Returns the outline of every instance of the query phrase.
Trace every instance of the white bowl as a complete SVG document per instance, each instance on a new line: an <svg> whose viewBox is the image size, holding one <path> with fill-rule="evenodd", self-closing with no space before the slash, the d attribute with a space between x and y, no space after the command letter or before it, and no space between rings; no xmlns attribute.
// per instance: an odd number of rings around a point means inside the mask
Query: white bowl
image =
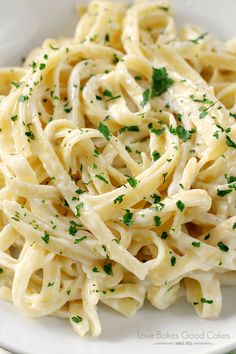
<svg viewBox="0 0 236 354"><path fill-rule="evenodd" d="M183 299L166 311L158 311L148 303L142 308L133 319L127 319L103 306L99 307L99 313L103 329L102 336L96 339L87 338L79 338L73 331L68 321L52 318L32 319L24 317L9 303L0 300L0 346L14 352L28 354L74 354L78 353L109 354L117 354L129 350L134 354L174 353L178 354L189 353L224 353L236 347L236 312L235 305L236 287L223 289L223 309L219 318L212 320L204 320L197 317L191 306ZM33 48L41 43L45 38L63 35L72 35L76 24L75 5L77 0L1 0L0 23L0 65L12 65L19 64L21 59ZM236 0L173 0L178 23L193 22L202 26L223 40L236 36L235 16L236 10Z"/></svg>

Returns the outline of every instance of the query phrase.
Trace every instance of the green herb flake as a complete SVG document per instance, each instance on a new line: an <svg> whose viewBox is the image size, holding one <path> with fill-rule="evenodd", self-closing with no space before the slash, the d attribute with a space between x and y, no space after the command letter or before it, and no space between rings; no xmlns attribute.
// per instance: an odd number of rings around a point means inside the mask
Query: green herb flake
<svg viewBox="0 0 236 354"><path fill-rule="evenodd" d="M42 63L39 65L39 69L42 70L44 70L46 66L46 64Z"/></svg>
<svg viewBox="0 0 236 354"><path fill-rule="evenodd" d="M78 228L77 230L78 224L72 220L70 220L69 233L71 236L75 236L78 230Z"/></svg>
<svg viewBox="0 0 236 354"><path fill-rule="evenodd" d="M191 137L191 133L188 131L183 127L179 125L179 126L176 127L176 133L179 138L185 141L189 140Z"/></svg>
<svg viewBox="0 0 236 354"><path fill-rule="evenodd" d="M236 148L236 143L232 141L230 137L227 135L226 138L226 145L233 148Z"/></svg>
<svg viewBox="0 0 236 354"><path fill-rule="evenodd" d="M113 202L115 203L113 204L121 204L123 202L124 194L120 195L119 196L115 198Z"/></svg>
<svg viewBox="0 0 236 354"><path fill-rule="evenodd" d="M212 304L213 302L213 300L209 300L204 298L201 298L201 303L204 304Z"/></svg>
<svg viewBox="0 0 236 354"><path fill-rule="evenodd" d="M176 264L176 258L177 257L173 256L171 258L171 266L175 266Z"/></svg>
<svg viewBox="0 0 236 354"><path fill-rule="evenodd" d="M45 230L44 235L45 236L41 237L43 241L47 244L49 243L50 237L49 233L46 231Z"/></svg>
<svg viewBox="0 0 236 354"><path fill-rule="evenodd" d="M228 252L229 251L229 247L226 245L221 241L217 243L217 245L220 249L220 250L224 252Z"/></svg>
<svg viewBox="0 0 236 354"><path fill-rule="evenodd" d="M131 213L129 209L124 210L127 212L124 214L123 219L122 218L124 224L129 227L133 224L132 217L133 219L133 213Z"/></svg>
<svg viewBox="0 0 236 354"><path fill-rule="evenodd" d="M192 246L198 248L200 247L201 243L199 242L192 242Z"/></svg>
<svg viewBox="0 0 236 354"><path fill-rule="evenodd" d="M114 276L112 268L112 263L109 263L105 262L103 266L103 269L106 274L112 276Z"/></svg>
<svg viewBox="0 0 236 354"><path fill-rule="evenodd" d="M159 10L160 9L163 11L168 12L169 11L169 7L159 6Z"/></svg>
<svg viewBox="0 0 236 354"><path fill-rule="evenodd" d="M150 90L147 88L143 93L143 98L140 104L142 108L143 107L144 108L147 104L149 102L150 96Z"/></svg>
<svg viewBox="0 0 236 354"><path fill-rule="evenodd" d="M18 115L15 115L10 118L14 123L18 118Z"/></svg>
<svg viewBox="0 0 236 354"><path fill-rule="evenodd" d="M161 197L160 196L156 194L152 194L150 197L154 200L154 204L160 203L161 199Z"/></svg>
<svg viewBox="0 0 236 354"><path fill-rule="evenodd" d="M95 273L101 272L96 268L98 267L93 267L92 271Z"/></svg>
<svg viewBox="0 0 236 354"><path fill-rule="evenodd" d="M158 216L154 216L154 222L156 226L160 226L161 224L161 218Z"/></svg>
<svg viewBox="0 0 236 354"><path fill-rule="evenodd" d="M152 152L152 155L153 161L157 161L161 156L159 152L155 150Z"/></svg>
<svg viewBox="0 0 236 354"><path fill-rule="evenodd" d="M138 182L136 179L130 176L127 180L127 181L133 189L134 188L137 186Z"/></svg>
<svg viewBox="0 0 236 354"><path fill-rule="evenodd" d="M79 218L81 215L81 209L83 208L84 204L85 203L81 202L76 206L76 214Z"/></svg>
<svg viewBox="0 0 236 354"><path fill-rule="evenodd" d="M48 287L52 287L54 284L54 282L48 282L47 288Z"/></svg>
<svg viewBox="0 0 236 354"><path fill-rule="evenodd" d="M123 133L127 131L130 132L138 132L140 131L138 126L136 125L132 126L130 126L122 127L119 131L119 133Z"/></svg>
<svg viewBox="0 0 236 354"><path fill-rule="evenodd" d="M209 33L207 32L204 33L200 35L196 38L194 39L190 39L189 41L195 44L200 44L198 43L200 39L201 40L205 38L204 37Z"/></svg>
<svg viewBox="0 0 236 354"><path fill-rule="evenodd" d="M185 206L185 204L180 200L179 199L176 203L177 208L182 212L184 210Z"/></svg>
<svg viewBox="0 0 236 354"><path fill-rule="evenodd" d="M28 140L32 139L30 140L35 140L35 136L33 132L31 131L27 131L26 133L25 131L25 135L30 139Z"/></svg>
<svg viewBox="0 0 236 354"><path fill-rule="evenodd" d="M174 82L168 75L167 71L165 67L161 67L163 68L153 68L152 77L152 88L151 97L157 97L161 95L167 91L174 83Z"/></svg>
<svg viewBox="0 0 236 354"><path fill-rule="evenodd" d="M105 179L106 178L101 175L95 175L95 177L107 184L110 183Z"/></svg>
<svg viewBox="0 0 236 354"><path fill-rule="evenodd" d="M222 197L223 197L231 193L232 191L232 189L222 190L217 189L217 196Z"/></svg>
<svg viewBox="0 0 236 354"><path fill-rule="evenodd" d="M100 123L98 127L99 132L104 136L107 141L111 140L110 139L111 134L109 128L105 125L102 123Z"/></svg>
<svg viewBox="0 0 236 354"><path fill-rule="evenodd" d="M77 315L78 316L74 316L71 318L73 322L77 324L81 322L83 320L82 317L81 317Z"/></svg>
<svg viewBox="0 0 236 354"><path fill-rule="evenodd" d="M161 239L167 239L168 235L168 234L165 230L163 233L162 231Z"/></svg>
<svg viewBox="0 0 236 354"><path fill-rule="evenodd" d="M17 88L19 88L21 84L20 82L12 81L11 84Z"/></svg>
<svg viewBox="0 0 236 354"><path fill-rule="evenodd" d="M25 95L20 95L19 98L19 102L23 102L22 103L28 100L29 97Z"/></svg>
<svg viewBox="0 0 236 354"><path fill-rule="evenodd" d="M126 151L130 153L132 152L132 149L127 145L126 144L125 149Z"/></svg>
<svg viewBox="0 0 236 354"><path fill-rule="evenodd" d="M230 117L234 117L232 118L236 119L236 114L235 113L231 113L230 111Z"/></svg>
<svg viewBox="0 0 236 354"><path fill-rule="evenodd" d="M77 239L74 240L74 244L77 244L81 242L86 239L87 239L87 236L82 236L81 238Z"/></svg>
<svg viewBox="0 0 236 354"><path fill-rule="evenodd" d="M75 193L80 195L84 193L85 193L85 191L79 188L79 189L76 190Z"/></svg>

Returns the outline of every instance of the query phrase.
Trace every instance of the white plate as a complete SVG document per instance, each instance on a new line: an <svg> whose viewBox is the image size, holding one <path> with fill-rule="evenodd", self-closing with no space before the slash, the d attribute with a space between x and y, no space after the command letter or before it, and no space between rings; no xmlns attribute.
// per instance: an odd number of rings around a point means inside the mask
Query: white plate
<svg viewBox="0 0 236 354"><path fill-rule="evenodd" d="M236 347L236 311L235 306L236 288L228 288L223 290L223 308L220 318L213 320L203 320L197 317L191 306L182 300L165 311L159 311L147 304L131 319L127 319L103 306L98 307L104 333L98 339L80 338L75 334L67 321L53 318L31 319L24 317L10 304L3 301L0 302L0 345L14 352L28 354L74 354L78 353L101 354L119 353L123 350L129 350L133 353L140 354L146 352L150 354L163 352L167 354L176 353L202 353L224 353ZM72 35L76 22L74 7L76 0L0 0L1 7L0 16L0 65L12 65L20 62L30 49L40 44L44 38L62 35ZM176 12L178 23L193 22L200 24L223 40L236 36L235 16L236 10L236 0L173 0Z"/></svg>

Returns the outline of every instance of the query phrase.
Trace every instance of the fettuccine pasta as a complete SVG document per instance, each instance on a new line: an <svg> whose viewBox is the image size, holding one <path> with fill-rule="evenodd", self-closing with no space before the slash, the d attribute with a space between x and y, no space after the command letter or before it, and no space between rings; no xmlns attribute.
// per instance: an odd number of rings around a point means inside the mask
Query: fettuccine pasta
<svg viewBox="0 0 236 354"><path fill-rule="evenodd" d="M222 304L220 284L235 284L236 254L236 39L223 43L199 27L188 23L177 32L170 5L167 1L137 1L130 6L121 1L95 0L84 8L73 38L48 39L28 56L22 68L2 68L0 76L0 297L12 301L17 308L29 316L37 317L51 315L69 319L74 330L81 336L88 333L96 337L102 332L96 306L101 302L126 316L132 316L141 308L146 297L159 310L165 309L176 302L180 296L185 296L198 315L205 318L219 315Z"/></svg>

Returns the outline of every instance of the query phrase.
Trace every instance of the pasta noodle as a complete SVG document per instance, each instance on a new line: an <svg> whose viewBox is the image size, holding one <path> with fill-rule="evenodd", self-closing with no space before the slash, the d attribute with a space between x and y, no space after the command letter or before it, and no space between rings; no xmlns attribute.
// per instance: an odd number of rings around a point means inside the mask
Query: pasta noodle
<svg viewBox="0 0 236 354"><path fill-rule="evenodd" d="M22 68L2 68L0 74L0 227L0 296L10 301L25 314L36 317L51 315L69 319L74 330L81 336L89 332L93 337L102 333L96 306L101 302L126 316L132 316L143 304L145 297L158 309L165 309L177 301L180 296L185 296L200 317L219 316L222 304L220 283L235 284L236 254L236 41L221 42L197 26L189 24L177 31L170 5L167 1L137 1L130 6L120 1L94 0L84 9L73 38L48 39L28 56Z"/></svg>

